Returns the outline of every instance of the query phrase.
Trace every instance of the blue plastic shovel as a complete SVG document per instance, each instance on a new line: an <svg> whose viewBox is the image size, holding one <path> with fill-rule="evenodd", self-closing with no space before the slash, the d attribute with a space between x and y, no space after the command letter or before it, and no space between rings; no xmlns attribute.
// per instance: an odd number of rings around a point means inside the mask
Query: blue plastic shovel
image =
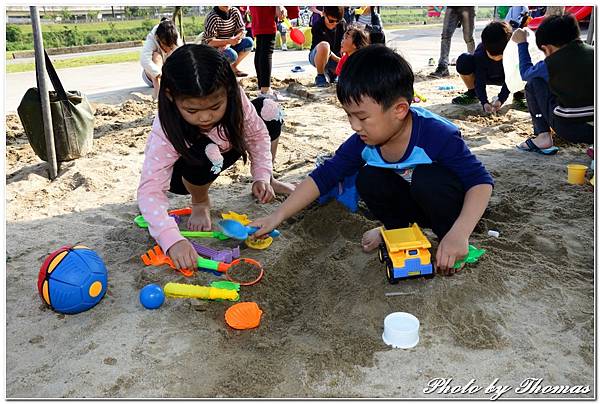
<svg viewBox="0 0 600 404"><path fill-rule="evenodd" d="M248 238L248 236L253 234L259 229L258 227L246 226L235 220L229 219L225 219L218 222L222 231L226 236L240 240L244 240ZM277 237L281 234L278 230L274 230L267 234L271 237Z"/></svg>

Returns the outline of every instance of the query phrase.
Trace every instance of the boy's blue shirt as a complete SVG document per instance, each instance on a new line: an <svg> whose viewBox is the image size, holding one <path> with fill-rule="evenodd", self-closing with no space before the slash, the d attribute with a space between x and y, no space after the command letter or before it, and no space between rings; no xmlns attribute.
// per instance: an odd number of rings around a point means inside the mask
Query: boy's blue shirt
<svg viewBox="0 0 600 404"><path fill-rule="evenodd" d="M489 58L483 43L480 43L475 50L473 56L475 59L475 92L481 103L483 105L489 102L487 95L486 86L488 80L496 80L504 82L498 95L498 99L503 103L506 101L510 92L505 82L504 70L502 61L495 61Z"/></svg>
<svg viewBox="0 0 600 404"><path fill-rule="evenodd" d="M338 148L334 156L317 167L314 171L309 174L316 184L321 195L326 194L329 190L346 177L354 174L366 164L378 167L386 167L394 170L409 182L413 170L417 165L436 163L457 175L464 187L465 191L478 184L494 184L493 179L482 164L469 150L461 136L460 131L453 123L425 109L411 106L410 111L413 119L411 135L406 151L402 158L395 162L386 162L381 155L380 147L366 145L356 133L351 136Z"/></svg>
<svg viewBox="0 0 600 404"><path fill-rule="evenodd" d="M520 73L522 80L528 82L536 78L541 78L548 82L549 80L549 76L547 66L543 60L533 65L530 54L528 48L528 42L523 42L518 44L519 60L519 67Z"/></svg>

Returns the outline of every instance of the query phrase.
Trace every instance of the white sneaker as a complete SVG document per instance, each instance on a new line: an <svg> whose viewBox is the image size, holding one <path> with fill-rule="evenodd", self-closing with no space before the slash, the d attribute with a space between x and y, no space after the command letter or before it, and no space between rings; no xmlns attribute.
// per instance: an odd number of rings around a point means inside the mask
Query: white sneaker
<svg viewBox="0 0 600 404"><path fill-rule="evenodd" d="M278 102L287 101L289 98L282 95L279 91L275 90L271 90L267 93L259 93L258 97L267 98L271 99Z"/></svg>
<svg viewBox="0 0 600 404"><path fill-rule="evenodd" d="M283 43L281 46L281 50L283 51L287 51L288 49L286 43Z"/></svg>

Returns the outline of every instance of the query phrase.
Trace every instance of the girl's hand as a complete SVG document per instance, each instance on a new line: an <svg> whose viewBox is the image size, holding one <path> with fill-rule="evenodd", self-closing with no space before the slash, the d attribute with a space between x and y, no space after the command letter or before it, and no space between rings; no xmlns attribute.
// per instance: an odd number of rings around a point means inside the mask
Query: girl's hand
<svg viewBox="0 0 600 404"><path fill-rule="evenodd" d="M439 244L436 253L436 266L438 271L445 275L452 275L456 270L452 268L456 261L457 260L461 259L468 254L468 235L465 235L458 231L451 229L443 238Z"/></svg>
<svg viewBox="0 0 600 404"><path fill-rule="evenodd" d="M275 193L270 183L263 181L257 181L253 183L252 188L253 195L258 199L259 203L267 203L273 200Z"/></svg>
<svg viewBox="0 0 600 404"><path fill-rule="evenodd" d="M169 256L172 260L175 265L178 269L187 268L193 269L197 267L198 254L192 245L188 240L180 240L171 246L167 252Z"/></svg>
<svg viewBox="0 0 600 404"><path fill-rule="evenodd" d="M251 238L260 238L265 235L269 233L273 230L280 224L282 220L278 217L276 213L272 213L271 215L259 218L249 224L249 226L256 227L260 228L256 232L251 235Z"/></svg>

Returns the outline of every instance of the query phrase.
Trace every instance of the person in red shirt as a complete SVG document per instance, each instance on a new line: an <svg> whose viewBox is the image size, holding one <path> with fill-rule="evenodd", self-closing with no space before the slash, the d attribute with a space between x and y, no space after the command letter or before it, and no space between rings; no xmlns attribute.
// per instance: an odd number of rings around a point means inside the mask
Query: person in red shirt
<svg viewBox="0 0 600 404"><path fill-rule="evenodd" d="M250 6L250 11L252 19L252 29L255 39L256 46L254 63L260 91L259 97L267 97L279 101L285 99L278 92L271 89L272 56L274 49L276 33L277 29L275 21L275 17L282 19L288 17L293 19L298 17L299 11L299 6L284 7L282 6Z"/></svg>
<svg viewBox="0 0 600 404"><path fill-rule="evenodd" d="M336 74L339 78L343 65L351 54L352 54L359 49L368 45L369 45L369 39L367 33L363 29L356 26L350 26L345 32L343 37L341 43L340 49L343 54L340 60L337 65L336 70Z"/></svg>

